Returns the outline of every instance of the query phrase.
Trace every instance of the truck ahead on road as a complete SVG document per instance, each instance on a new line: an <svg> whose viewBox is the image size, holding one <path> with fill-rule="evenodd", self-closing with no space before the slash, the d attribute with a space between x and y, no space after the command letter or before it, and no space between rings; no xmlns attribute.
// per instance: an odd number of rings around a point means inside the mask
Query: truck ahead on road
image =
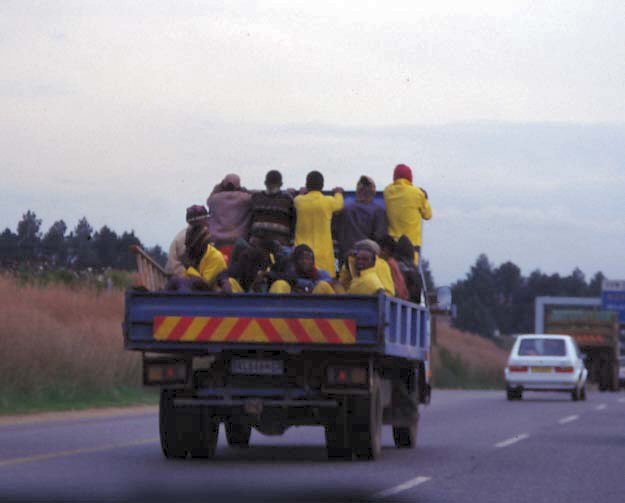
<svg viewBox="0 0 625 503"><path fill-rule="evenodd" d="M619 386L618 381L619 331L618 316L615 311L601 310L601 300L592 298L558 297L536 297L536 332L548 334L567 334L573 337L584 354L590 382L596 382L601 391L617 391Z"/></svg>
<svg viewBox="0 0 625 503"><path fill-rule="evenodd" d="M208 458L214 456L220 424L224 424L228 445L239 447L248 446L252 427L267 435L280 435L290 426L315 425L324 426L327 451L329 458L374 459L380 455L382 424L392 425L395 445L399 448L413 448L416 442L420 405L430 401L430 307L435 316L449 307L424 291L420 305L380 293L374 296L352 295L319 295L231 294L200 292L186 293L163 291L165 280L164 271L140 249L136 249L138 270L146 291L129 290L126 294L123 330L126 349L142 352L144 385L160 387L159 425L162 451L167 458L197 457ZM439 298L451 303L450 289L442 288Z"/></svg>
<svg viewBox="0 0 625 503"><path fill-rule="evenodd" d="M160 386L160 438L165 457L210 457L214 454L220 423L224 423L228 444L240 447L248 446L252 426L267 435L278 435L295 425L319 425L324 426L328 457L372 459L380 455L382 423L392 425L395 444L400 448L415 447L420 405L429 401L430 317L427 307L408 302L380 293L376 296L344 295L333 296L154 292L127 291L125 301L124 339L126 349L143 352L144 385Z"/></svg>

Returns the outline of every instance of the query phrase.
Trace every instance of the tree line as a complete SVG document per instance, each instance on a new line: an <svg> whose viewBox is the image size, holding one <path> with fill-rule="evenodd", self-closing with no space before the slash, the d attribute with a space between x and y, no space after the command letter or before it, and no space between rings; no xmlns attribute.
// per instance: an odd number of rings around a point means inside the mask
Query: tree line
<svg viewBox="0 0 625 503"><path fill-rule="evenodd" d="M80 219L74 229L68 232L68 227L63 220L55 221L46 232L41 231L42 221L34 211L28 210L17 224L16 233L7 227L0 235L0 264L3 269L17 270L27 268L68 269L78 271L90 269L95 270L111 269L132 271L136 268L136 261L130 249L130 245L138 245L145 249L140 241L133 231L118 234L106 225L95 232L85 216ZM164 265L167 257L160 246L156 245L145 250L159 263Z"/></svg>
<svg viewBox="0 0 625 503"><path fill-rule="evenodd" d="M458 328L491 338L499 334L513 334L533 331L534 298L542 295L588 297L599 297L604 274L597 272L588 282L582 271L577 268L569 275L547 274L535 269L528 277L522 276L520 267L509 261L495 267L483 253L471 267L465 279L458 281L452 285L453 301L458 312L452 323ZM165 264L167 257L159 245L145 248L133 231L118 234L106 225L95 231L84 216L70 232L63 219L56 221L43 233L42 222L33 211L28 210L17 224L16 233L7 227L0 235L0 267L5 270L14 270L40 268L51 270L66 269L77 271L110 269L132 271L136 269L135 257L130 250L131 245L140 245L161 265ZM428 262L422 264L429 290L433 289L434 283Z"/></svg>
<svg viewBox="0 0 625 503"><path fill-rule="evenodd" d="M588 282L580 268L575 268L570 275L548 274L535 270L526 277L522 275L519 267L512 262L508 261L496 267L491 263L486 255L482 254L477 259L464 280L459 281L452 285L453 302L456 304L457 314L453 322L457 328L479 334L486 337L534 332L534 298L541 296L599 297L604 276L602 272L596 272Z"/></svg>

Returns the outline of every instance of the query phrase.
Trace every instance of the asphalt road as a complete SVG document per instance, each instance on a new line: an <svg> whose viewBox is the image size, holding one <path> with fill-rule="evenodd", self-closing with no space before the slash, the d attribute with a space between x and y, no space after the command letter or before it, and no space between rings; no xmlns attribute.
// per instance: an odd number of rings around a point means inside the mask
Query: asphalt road
<svg viewBox="0 0 625 503"><path fill-rule="evenodd" d="M326 459L322 428L292 428L284 436L266 437L254 432L250 449L229 449L222 432L215 460L165 460L159 448L157 414L153 411L92 418L56 419L33 423L0 425L0 501L184 501L228 502L281 501L330 502L353 501L482 502L625 502L625 393L589 393L587 402L572 402L568 395L527 393L522 402L506 402L503 391L435 391L430 405L422 409L418 446L415 450L395 450L390 428L384 428L382 458L374 462L330 462Z"/></svg>

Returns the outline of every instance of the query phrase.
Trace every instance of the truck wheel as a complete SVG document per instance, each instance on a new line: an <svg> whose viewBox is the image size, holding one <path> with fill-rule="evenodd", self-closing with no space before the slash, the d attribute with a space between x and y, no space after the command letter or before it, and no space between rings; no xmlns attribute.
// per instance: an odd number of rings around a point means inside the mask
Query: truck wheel
<svg viewBox="0 0 625 503"><path fill-rule="evenodd" d="M352 452L348 442L348 436L344 430L343 426L338 424L325 425L325 435L327 455L330 460L351 460L352 456Z"/></svg>
<svg viewBox="0 0 625 503"><path fill-rule="evenodd" d="M329 422L324 425L327 454L328 458L332 460L352 460L352 452L351 448L347 422L349 414L348 406L349 402L347 399L344 399L337 410L336 414L332 414L328 419Z"/></svg>
<svg viewBox="0 0 625 503"><path fill-rule="evenodd" d="M416 444L418 427L418 416L413 425L407 427L403 426L393 426L393 435L395 446L398 448L415 448Z"/></svg>
<svg viewBox="0 0 625 503"><path fill-rule="evenodd" d="M159 423L160 441L163 454L167 458L186 458L187 452L178 428L182 425L177 424L181 418L180 415L173 406L173 393L169 390L161 390L159 409Z"/></svg>
<svg viewBox="0 0 625 503"><path fill-rule="evenodd" d="M351 443L353 452L358 459L373 460L379 457L381 453L381 438L383 409L379 381L375 376L370 396L366 398L356 397L353 398L352 407L350 411Z"/></svg>
<svg viewBox="0 0 625 503"><path fill-rule="evenodd" d="M232 447L248 447L249 445L251 434L251 426L243 424L230 422L226 422L225 425L226 436L228 444Z"/></svg>
<svg viewBox="0 0 625 503"><path fill-rule="evenodd" d="M204 407L195 407L190 411L192 420L192 429L188 432L189 450L190 456L194 458L211 458L214 456L218 440L219 422L215 421L209 414L209 410Z"/></svg>

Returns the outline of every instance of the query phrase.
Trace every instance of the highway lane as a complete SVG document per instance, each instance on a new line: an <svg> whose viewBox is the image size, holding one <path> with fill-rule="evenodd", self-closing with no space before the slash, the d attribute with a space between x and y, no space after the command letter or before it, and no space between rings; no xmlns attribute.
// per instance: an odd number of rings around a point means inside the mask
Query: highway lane
<svg viewBox="0 0 625 503"><path fill-rule="evenodd" d="M124 500L187 501L441 501L574 502L625 501L625 393L590 393L587 402L571 402L568 395L528 393L522 402L506 402L503 391L435 391L431 405L423 408L417 450L395 450L390 429L385 427L383 456L378 462L328 462L325 456L322 428L292 428L282 437L267 437L254 432L250 449L229 449L222 434L215 460L166 461L160 453L156 412L0 426L0 499L120 501Z"/></svg>

